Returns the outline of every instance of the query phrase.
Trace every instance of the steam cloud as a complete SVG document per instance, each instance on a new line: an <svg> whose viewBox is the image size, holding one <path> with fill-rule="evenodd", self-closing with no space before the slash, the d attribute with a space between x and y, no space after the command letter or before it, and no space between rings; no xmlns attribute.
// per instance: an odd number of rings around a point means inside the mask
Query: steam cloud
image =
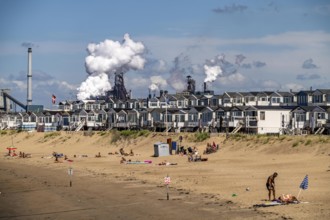
<svg viewBox="0 0 330 220"><path fill-rule="evenodd" d="M204 70L206 75L207 75L204 81L205 82L212 82L216 80L218 75L222 73L222 71L220 67L221 66L212 66L204 65Z"/></svg>
<svg viewBox="0 0 330 220"><path fill-rule="evenodd" d="M163 87L167 86L167 84L166 80L161 77L163 76L152 76L150 79L152 84L149 87L150 90L153 91L159 90L162 86Z"/></svg>
<svg viewBox="0 0 330 220"><path fill-rule="evenodd" d="M77 99L82 100L86 99L92 96L104 95L106 91L111 90L111 85L109 80L109 76L117 72L119 73L122 72L124 73L130 70L138 70L143 69L146 61L142 56L145 52L145 46L140 42L134 42L129 36L129 34L125 34L122 43L118 42L119 41L106 40L97 44L92 43L88 45L87 49L88 55L85 59L85 64L86 70L89 75L87 79L82 83L78 89Z"/></svg>
<svg viewBox="0 0 330 220"><path fill-rule="evenodd" d="M207 59L204 65L204 72L206 75L206 79L205 77L204 82L212 82L216 80L218 76L222 77L224 76L228 76L234 74L236 74L241 64L246 57L242 54L236 55L235 64L225 60L225 55L224 54L220 55L217 55L214 59L208 60Z"/></svg>
<svg viewBox="0 0 330 220"><path fill-rule="evenodd" d="M186 84L185 79L185 75L189 72L191 72L191 69L189 68L191 65L189 58L190 57L183 55L185 54L181 54L175 58L173 62L174 65L172 69L171 67L170 73L170 77L167 79L167 83L173 88L177 91L183 91L185 88Z"/></svg>

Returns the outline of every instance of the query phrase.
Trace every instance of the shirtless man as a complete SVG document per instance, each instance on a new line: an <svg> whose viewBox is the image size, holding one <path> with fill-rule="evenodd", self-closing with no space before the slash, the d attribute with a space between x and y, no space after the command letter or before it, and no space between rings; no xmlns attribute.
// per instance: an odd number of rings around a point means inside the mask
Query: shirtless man
<svg viewBox="0 0 330 220"><path fill-rule="evenodd" d="M271 200L271 192L273 193L273 197L275 201L275 179L278 175L277 172L273 172L275 173L273 174L272 175L268 177L266 184L266 187L269 193L268 192L269 200Z"/></svg>

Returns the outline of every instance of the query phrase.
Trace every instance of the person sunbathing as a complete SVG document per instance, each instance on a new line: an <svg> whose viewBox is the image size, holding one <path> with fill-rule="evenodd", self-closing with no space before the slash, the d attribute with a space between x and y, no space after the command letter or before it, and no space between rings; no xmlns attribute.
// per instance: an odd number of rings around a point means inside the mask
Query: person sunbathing
<svg viewBox="0 0 330 220"><path fill-rule="evenodd" d="M120 162L121 163L125 163L126 161L126 160L123 156Z"/></svg>
<svg viewBox="0 0 330 220"><path fill-rule="evenodd" d="M290 194L283 194L277 199L282 203L288 204L291 203L297 203L299 202L297 198L294 196Z"/></svg>
<svg viewBox="0 0 330 220"><path fill-rule="evenodd" d="M123 148L119 148L121 149L119 150L121 155L124 156L129 156L129 154L127 152L126 154Z"/></svg>
<svg viewBox="0 0 330 220"><path fill-rule="evenodd" d="M173 165L177 165L177 163L172 163L165 160L165 161L162 162L157 165L166 165L164 166Z"/></svg>

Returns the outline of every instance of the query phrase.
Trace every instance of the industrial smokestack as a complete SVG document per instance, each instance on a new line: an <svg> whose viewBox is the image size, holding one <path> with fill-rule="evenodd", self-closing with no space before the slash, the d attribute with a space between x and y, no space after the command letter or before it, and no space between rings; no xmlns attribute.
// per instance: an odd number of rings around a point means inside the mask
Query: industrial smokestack
<svg viewBox="0 0 330 220"><path fill-rule="evenodd" d="M207 90L207 85L205 81L204 83L204 92L208 91Z"/></svg>
<svg viewBox="0 0 330 220"><path fill-rule="evenodd" d="M32 48L28 48L28 63L27 80L27 106L32 105Z"/></svg>

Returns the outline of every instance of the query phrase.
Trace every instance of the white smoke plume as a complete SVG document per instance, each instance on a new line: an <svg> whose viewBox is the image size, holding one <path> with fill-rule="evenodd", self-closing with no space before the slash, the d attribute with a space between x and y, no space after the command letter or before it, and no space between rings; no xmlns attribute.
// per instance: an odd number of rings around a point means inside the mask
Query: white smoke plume
<svg viewBox="0 0 330 220"><path fill-rule="evenodd" d="M206 75L206 79L205 77L204 82L212 82L216 80L219 74L222 75L222 70L220 65L223 60L224 60L224 56L223 55L219 55L214 58L215 59L207 60L206 61L204 65L204 72Z"/></svg>
<svg viewBox="0 0 330 220"><path fill-rule="evenodd" d="M149 87L150 90L153 91L159 90L159 88L157 84L151 84Z"/></svg>
<svg viewBox="0 0 330 220"><path fill-rule="evenodd" d="M145 52L145 46L140 42L135 42L130 38L129 34L125 34L122 42L114 41L106 39L106 40L97 44L92 43L88 45L87 49L88 55L85 59L85 64L86 70L89 75L85 82L84 81L78 89L78 93L77 97L79 100L86 99L92 96L104 95L106 91L111 90L111 85L109 81L109 76L117 72L119 73L123 72L124 73L130 70L138 70L143 69L146 61L142 56Z"/></svg>
<svg viewBox="0 0 330 220"><path fill-rule="evenodd" d="M160 90L160 88L163 88L167 86L167 83L165 79L161 76L154 76L150 77L150 79L152 84L149 87L150 90L153 91Z"/></svg>
<svg viewBox="0 0 330 220"><path fill-rule="evenodd" d="M216 80L218 75L222 73L222 71L220 67L221 66L210 66L204 65L204 71L207 76L206 77L204 81L205 82L212 82Z"/></svg>
<svg viewBox="0 0 330 220"><path fill-rule="evenodd" d="M227 61L224 54L220 55L217 55L214 59L208 60L207 59L204 65L204 72L206 75L206 79L205 77L204 82L212 82L216 80L218 76L219 77L229 76L233 74L236 74L240 66L240 65L245 58L245 56L241 55L242 54L236 56L235 64L232 63Z"/></svg>
<svg viewBox="0 0 330 220"><path fill-rule="evenodd" d="M104 73L103 73L96 75L92 75L87 78L86 81L83 82L78 89L79 93L77 95L77 99L79 100L83 100L87 99L91 96L93 96L104 95L106 91L110 90L111 89L111 85L108 79L108 75Z"/></svg>

